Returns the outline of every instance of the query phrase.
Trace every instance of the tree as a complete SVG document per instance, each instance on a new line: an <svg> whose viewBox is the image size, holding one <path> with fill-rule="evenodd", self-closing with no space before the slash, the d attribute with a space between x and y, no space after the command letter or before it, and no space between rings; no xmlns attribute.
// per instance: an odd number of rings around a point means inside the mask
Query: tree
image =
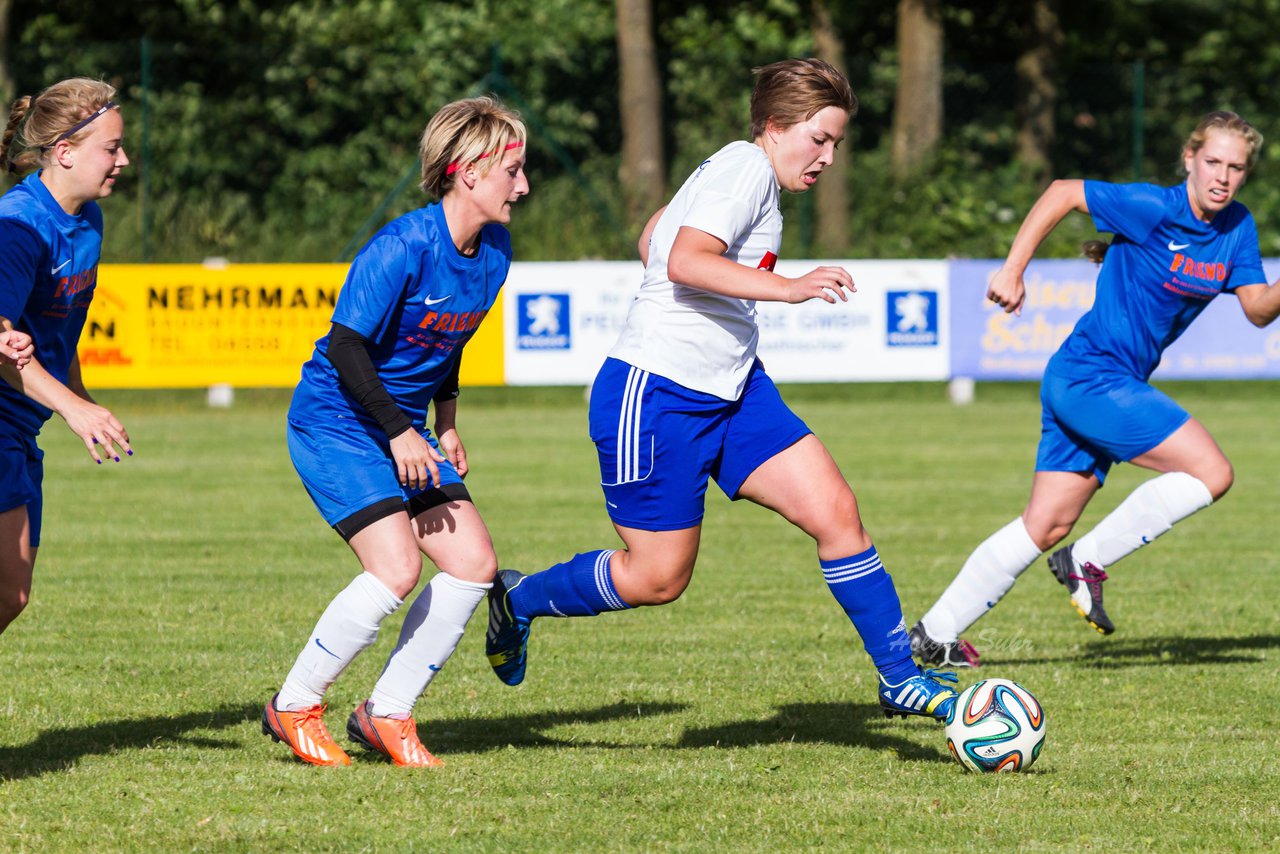
<svg viewBox="0 0 1280 854"><path fill-rule="evenodd" d="M899 57L899 73L894 110L891 161L896 174L903 175L910 172L933 152L941 136L943 116L942 86L943 34L938 0L898 0L897 38Z"/></svg>
<svg viewBox="0 0 1280 854"><path fill-rule="evenodd" d="M14 83L9 64L10 27L11 19L12 0L0 0L0 102L7 105L15 98Z"/></svg>
<svg viewBox="0 0 1280 854"><path fill-rule="evenodd" d="M837 157L817 186L815 192L817 248L821 254L832 256L844 254L848 242L849 222L848 155ZM812 28L816 57L844 70L845 66L843 44L829 9L824 0L814 0L812 7ZM846 152L850 152L853 146L847 146Z"/></svg>
<svg viewBox="0 0 1280 854"><path fill-rule="evenodd" d="M619 56L619 108L622 131L621 163L619 175L627 202L628 219L634 222L643 221L665 201L661 84L657 65L651 0L616 0L617 41Z"/></svg>
<svg viewBox="0 0 1280 854"><path fill-rule="evenodd" d="M1055 132L1055 111L1058 93L1055 77L1059 52L1064 39L1058 16L1058 0L1034 0L1026 6L1029 17L1025 30L1024 49L1017 61L1018 95L1017 111L1018 121L1015 149L1017 159L1029 169L1037 182L1044 187L1053 176L1051 151Z"/></svg>

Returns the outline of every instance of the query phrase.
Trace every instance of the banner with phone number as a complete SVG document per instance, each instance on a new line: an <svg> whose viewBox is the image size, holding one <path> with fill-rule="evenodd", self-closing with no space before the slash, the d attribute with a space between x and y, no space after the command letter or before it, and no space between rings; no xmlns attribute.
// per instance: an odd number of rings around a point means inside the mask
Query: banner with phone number
<svg viewBox="0 0 1280 854"><path fill-rule="evenodd" d="M288 387L297 383L302 365L311 355L316 340L326 333L348 265L338 264L254 264L213 267L178 265L103 265L78 348L85 384L90 388L204 387L219 384L247 387ZM491 312L500 316L482 325L468 346L461 380L468 385L502 385L501 301Z"/></svg>

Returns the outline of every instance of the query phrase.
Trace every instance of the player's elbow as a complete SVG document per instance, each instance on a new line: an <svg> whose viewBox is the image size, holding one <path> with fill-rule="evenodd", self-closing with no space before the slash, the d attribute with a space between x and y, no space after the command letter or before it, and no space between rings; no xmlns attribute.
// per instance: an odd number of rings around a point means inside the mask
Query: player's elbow
<svg viewBox="0 0 1280 854"><path fill-rule="evenodd" d="M690 280L693 253L679 247L674 247L667 261L667 274L671 282L686 283Z"/></svg>
<svg viewBox="0 0 1280 854"><path fill-rule="evenodd" d="M1264 328L1275 320L1275 315L1271 315L1256 311L1246 310L1245 314L1248 320L1257 328Z"/></svg>

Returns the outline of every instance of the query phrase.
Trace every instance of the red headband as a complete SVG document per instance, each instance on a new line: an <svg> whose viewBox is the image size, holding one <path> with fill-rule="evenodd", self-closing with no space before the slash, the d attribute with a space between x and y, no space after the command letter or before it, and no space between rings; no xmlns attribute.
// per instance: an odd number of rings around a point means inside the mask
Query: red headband
<svg viewBox="0 0 1280 854"><path fill-rule="evenodd" d="M454 161L447 166L445 173L446 177L453 174L461 167L461 161ZM525 144L520 141L514 141L505 146L503 152L521 147ZM472 163L490 156L490 152L484 152L477 157Z"/></svg>

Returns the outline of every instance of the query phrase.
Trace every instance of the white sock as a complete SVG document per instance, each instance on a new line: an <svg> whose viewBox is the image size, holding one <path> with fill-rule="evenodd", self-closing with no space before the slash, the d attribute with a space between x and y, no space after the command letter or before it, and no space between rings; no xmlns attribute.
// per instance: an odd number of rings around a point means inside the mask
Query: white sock
<svg viewBox="0 0 1280 854"><path fill-rule="evenodd" d="M944 643L953 642L1007 593L1020 575L1038 558L1041 552L1027 532L1020 516L992 535L975 549L952 582L922 620L926 632L933 640Z"/></svg>
<svg viewBox="0 0 1280 854"><path fill-rule="evenodd" d="M404 604L381 581L368 572L363 572L334 598L319 619L311 636L286 678L277 698L277 708L283 711L295 711L319 704L327 690L356 656L376 640L380 622Z"/></svg>
<svg viewBox="0 0 1280 854"><path fill-rule="evenodd" d="M460 580L440 571L425 587L407 613L397 644L370 696L370 713L379 716L410 715L416 702L456 649L462 637L467 623L492 586Z"/></svg>
<svg viewBox="0 0 1280 854"><path fill-rule="evenodd" d="M1114 510L1072 546L1072 556L1078 567L1090 562L1101 569L1110 566L1137 549L1153 541L1173 527L1176 523L1213 503L1212 493L1203 482L1187 473L1173 472L1163 474L1140 485Z"/></svg>

